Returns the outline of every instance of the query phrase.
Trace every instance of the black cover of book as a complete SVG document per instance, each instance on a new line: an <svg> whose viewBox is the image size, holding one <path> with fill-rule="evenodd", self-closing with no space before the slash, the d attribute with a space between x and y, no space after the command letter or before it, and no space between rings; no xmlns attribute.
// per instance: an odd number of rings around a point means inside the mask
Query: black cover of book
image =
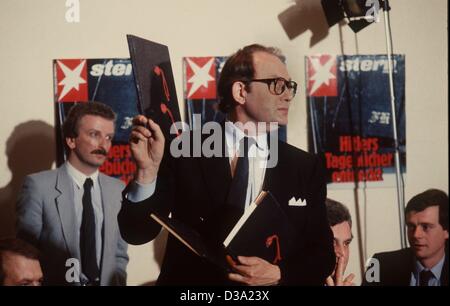
<svg viewBox="0 0 450 306"><path fill-rule="evenodd" d="M240 256L256 256L264 259L272 264L276 264L283 260L291 247L293 231L288 218L273 195L269 192L263 191L254 202L247 208L242 216L230 233L224 242L224 246L229 254L233 257Z"/></svg>
<svg viewBox="0 0 450 306"><path fill-rule="evenodd" d="M198 232L174 218L163 216L155 212L153 212L150 216L167 230L171 234L175 237L188 248L197 255L214 264L226 271L229 271L229 266L226 261L226 256L227 254L225 248L218 242L215 246L205 243L205 242Z"/></svg>
<svg viewBox="0 0 450 306"><path fill-rule="evenodd" d="M138 97L138 109L141 114L151 118L160 125L166 139L169 140L173 139L178 134L170 134L170 128L172 124L181 120L171 64L168 47L164 45L147 40L131 35L127 35L127 38Z"/></svg>
<svg viewBox="0 0 450 306"><path fill-rule="evenodd" d="M227 269L226 259L226 255L230 255L234 259L238 256L254 256L262 258L273 264L277 264L285 258L291 247L292 235L292 229L287 216L271 193L263 191L254 202L246 210L223 243L218 242L216 248L212 248L211 245L206 244L202 238L196 231L175 219L162 216L155 212L151 214L152 218L159 223L193 252L215 264Z"/></svg>

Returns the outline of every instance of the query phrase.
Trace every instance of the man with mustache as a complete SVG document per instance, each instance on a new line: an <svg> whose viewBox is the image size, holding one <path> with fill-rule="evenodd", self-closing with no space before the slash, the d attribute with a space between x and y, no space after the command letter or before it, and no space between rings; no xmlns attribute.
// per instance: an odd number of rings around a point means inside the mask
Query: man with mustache
<svg viewBox="0 0 450 306"><path fill-rule="evenodd" d="M96 102L74 104L69 112L63 126L66 151L68 155L67 161L58 169L40 172L26 177L17 204L17 236L37 247L41 253L41 262L46 285L126 285L126 266L128 262L127 245L122 239L118 230L117 217L121 204L121 194L124 184L120 181L100 173L98 169L105 162L114 135L116 115L108 105Z"/></svg>
<svg viewBox="0 0 450 306"><path fill-rule="evenodd" d="M364 276L363 285L394 286L448 286L448 279L449 275L448 264L448 213L449 199L447 194L440 190L434 189L430 189L413 197L408 203L405 210L407 231L410 248L389 252L375 254L373 258L379 261L379 281L365 278ZM365 275L374 273L368 270Z"/></svg>

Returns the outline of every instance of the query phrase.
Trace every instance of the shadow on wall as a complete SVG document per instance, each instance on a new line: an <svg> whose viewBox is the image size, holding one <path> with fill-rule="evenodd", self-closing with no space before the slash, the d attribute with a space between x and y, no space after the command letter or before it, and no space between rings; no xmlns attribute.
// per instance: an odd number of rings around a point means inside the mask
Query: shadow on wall
<svg viewBox="0 0 450 306"><path fill-rule="evenodd" d="M165 253L166 244L167 242L168 234L167 230L163 229L155 239L153 242L154 244L154 260L157 264L160 271L162 264ZM151 281L141 284L141 286L153 286L156 284L156 280L152 281Z"/></svg>
<svg viewBox="0 0 450 306"><path fill-rule="evenodd" d="M42 121L33 120L17 125L6 142L6 149L7 163L11 173L11 181L5 186L0 189L0 237L13 236L15 231L15 205L18 193L19 193L24 179L26 175L37 172L50 169L55 160L55 135L54 128L50 125Z"/></svg>
<svg viewBox="0 0 450 306"><path fill-rule="evenodd" d="M309 47L313 46L328 36L329 30L328 24L320 0L295 0L295 4L290 7L278 15L278 18L289 39L292 40L301 35L308 30L310 30L312 34Z"/></svg>

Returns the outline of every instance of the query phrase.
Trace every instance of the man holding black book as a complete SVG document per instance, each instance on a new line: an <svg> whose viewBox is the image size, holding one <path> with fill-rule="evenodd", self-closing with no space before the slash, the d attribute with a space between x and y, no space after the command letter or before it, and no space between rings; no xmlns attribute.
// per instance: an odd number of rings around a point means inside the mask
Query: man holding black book
<svg viewBox="0 0 450 306"><path fill-rule="evenodd" d="M189 156L174 157L174 146L166 142L158 124L142 115L136 116L130 142L132 152L138 167L134 182L130 183L124 192L124 201L118 218L123 239L133 244L142 244L156 238L162 227L150 217L151 213L166 217L170 214L173 218L196 231L210 247L220 249L223 242L243 213L254 207L253 203L263 190L268 191L280 209L279 217L283 224L263 224L275 232L282 227L289 227L289 242L283 241L275 234L265 240L266 246L274 249L274 257L269 259L253 256L250 243L245 256L237 254L229 258L229 269L224 269L197 255L173 236L169 236L164 260L157 285L224 285L235 284L258 285L322 285L333 269L335 261L332 236L327 220L325 206L326 188L322 165L316 157L274 138L277 133L272 133L274 124L287 125L289 106L296 93L297 83L291 80L279 50L258 45L250 45L233 54L224 65L218 86L220 98L220 109L227 114L227 120L221 124L219 133L213 129L213 135L201 134L202 150L200 156L191 150ZM194 139L190 143L195 143L195 130L181 136L180 139ZM205 154L205 148L212 148L215 154Z"/></svg>

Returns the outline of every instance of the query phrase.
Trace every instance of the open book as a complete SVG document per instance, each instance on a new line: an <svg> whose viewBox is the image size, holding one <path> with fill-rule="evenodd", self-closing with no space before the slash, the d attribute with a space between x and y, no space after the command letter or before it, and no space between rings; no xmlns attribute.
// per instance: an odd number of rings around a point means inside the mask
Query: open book
<svg viewBox="0 0 450 306"><path fill-rule="evenodd" d="M150 216L165 228L195 254L223 267L226 266L225 255L229 255L235 258L238 256L254 256L262 258L271 263L276 264L283 260L290 249L292 237L292 230L288 218L274 197L270 192L262 191L256 199L245 211L223 242L218 242L216 250L206 244L202 238L196 231L175 219L162 216L154 212Z"/></svg>

